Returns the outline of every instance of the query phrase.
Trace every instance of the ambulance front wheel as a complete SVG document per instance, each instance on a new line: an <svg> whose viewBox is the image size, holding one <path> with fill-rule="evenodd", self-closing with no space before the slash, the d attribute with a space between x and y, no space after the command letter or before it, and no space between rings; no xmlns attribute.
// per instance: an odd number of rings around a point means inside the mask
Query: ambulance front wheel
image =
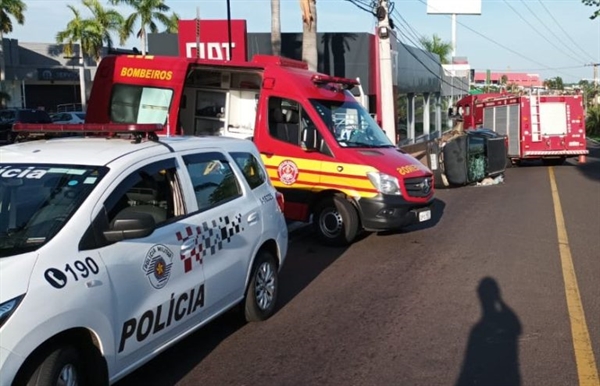
<svg viewBox="0 0 600 386"><path fill-rule="evenodd" d="M358 233L359 229L359 219L357 211L351 203L343 197L339 196L332 196L324 199L316 205L314 213L313 223L319 240L326 245L335 246L344 246L349 244L354 240Z"/></svg>

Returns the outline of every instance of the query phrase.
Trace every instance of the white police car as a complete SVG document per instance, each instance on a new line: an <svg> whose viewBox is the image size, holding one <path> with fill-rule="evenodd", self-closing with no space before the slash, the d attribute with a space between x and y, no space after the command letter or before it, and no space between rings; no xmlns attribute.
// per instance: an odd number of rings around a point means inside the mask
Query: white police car
<svg viewBox="0 0 600 386"><path fill-rule="evenodd" d="M259 154L252 142L222 137L139 139L77 137L24 142L0 148L0 384L56 385L109 384L123 377L180 339L225 311L241 303L248 321L264 320L274 312L278 289L278 274L287 252L288 234L282 211L283 200L270 183ZM153 125L96 125L95 130L153 130ZM85 129L79 125L69 130Z"/></svg>

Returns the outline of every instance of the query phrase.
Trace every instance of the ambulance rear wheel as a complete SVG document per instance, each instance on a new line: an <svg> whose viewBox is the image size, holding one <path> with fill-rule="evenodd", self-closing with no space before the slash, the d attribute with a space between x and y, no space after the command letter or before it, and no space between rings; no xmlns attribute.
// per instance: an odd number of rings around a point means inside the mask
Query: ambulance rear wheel
<svg viewBox="0 0 600 386"><path fill-rule="evenodd" d="M354 240L358 233L359 229L359 219L357 211L351 203L343 197L337 196L325 198L316 206L313 219L315 230L319 239L323 244L333 246L344 246L349 244Z"/></svg>

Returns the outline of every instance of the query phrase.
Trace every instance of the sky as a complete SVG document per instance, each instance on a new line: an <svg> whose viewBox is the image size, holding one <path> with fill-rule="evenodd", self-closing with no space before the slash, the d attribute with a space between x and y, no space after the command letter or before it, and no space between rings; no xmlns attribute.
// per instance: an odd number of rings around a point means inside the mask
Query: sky
<svg viewBox="0 0 600 386"><path fill-rule="evenodd" d="M481 15L457 15L456 56L467 57L472 68L478 71L516 72L537 73L544 79L560 76L565 83L577 82L582 79L593 80L593 63L600 63L600 19L589 20L594 8L583 5L580 0L482 0ZM73 15L66 5L70 4L81 10L84 17L88 16L80 0L24 0L27 6L25 25L15 25L13 33L4 36L24 42L53 43L57 32L64 28ZM400 40L404 43L413 46L419 46L416 36L430 37L436 34L449 43L452 39L452 25L450 15L427 15L426 0L394 0L393 17ZM348 0L317 0L317 32L373 32L376 24L375 17L361 9ZM270 0L230 0L232 19L246 19L249 32L270 32ZM201 19L227 19L226 0L165 0L166 4L183 19L194 19L198 6ZM281 32L300 32L302 28L299 0L281 0ZM126 6L111 7L106 0L100 0L108 7L115 8L127 16L132 10ZM140 43L134 38L130 38L125 47L139 47ZM358 0L368 4L369 0Z"/></svg>

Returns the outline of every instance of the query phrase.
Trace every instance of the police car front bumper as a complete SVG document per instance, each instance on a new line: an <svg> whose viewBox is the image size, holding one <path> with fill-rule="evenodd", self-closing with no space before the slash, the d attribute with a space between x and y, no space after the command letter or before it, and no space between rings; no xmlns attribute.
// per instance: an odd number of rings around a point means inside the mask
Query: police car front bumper
<svg viewBox="0 0 600 386"><path fill-rule="evenodd" d="M378 195L372 198L362 198L357 202L363 228L368 231L375 231L396 230L414 224L431 220L432 209L433 205L433 196L425 204L417 204L407 201L401 196Z"/></svg>

